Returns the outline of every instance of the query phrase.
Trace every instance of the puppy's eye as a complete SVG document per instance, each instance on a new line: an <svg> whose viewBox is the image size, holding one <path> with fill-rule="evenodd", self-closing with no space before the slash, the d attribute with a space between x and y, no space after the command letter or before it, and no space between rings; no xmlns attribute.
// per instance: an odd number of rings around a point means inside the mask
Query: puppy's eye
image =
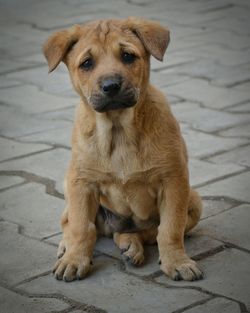
<svg viewBox="0 0 250 313"><path fill-rule="evenodd" d="M80 66L80 68L81 68L87 71L88 70L92 69L94 65L93 59L91 58L89 58L85 60Z"/></svg>
<svg viewBox="0 0 250 313"><path fill-rule="evenodd" d="M136 55L135 55L131 53L124 52L121 54L121 58L123 62L123 63L128 64L132 64L136 59Z"/></svg>

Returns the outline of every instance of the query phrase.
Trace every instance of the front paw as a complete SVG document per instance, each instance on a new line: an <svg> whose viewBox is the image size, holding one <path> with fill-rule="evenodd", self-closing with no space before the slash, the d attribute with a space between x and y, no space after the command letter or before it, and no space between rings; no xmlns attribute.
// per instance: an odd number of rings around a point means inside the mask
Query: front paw
<svg viewBox="0 0 250 313"><path fill-rule="evenodd" d="M85 257L81 254L79 252L75 253L72 252L70 253L66 251L64 255L56 262L54 267L53 270L54 275L57 280L64 280L65 282L69 282L77 279L79 280L84 278L89 271L91 266L91 260L89 257Z"/></svg>
<svg viewBox="0 0 250 313"><path fill-rule="evenodd" d="M193 281L202 279L204 277L203 273L198 267L196 262L187 257L185 257L178 260L173 260L169 259L165 260L166 261L161 260L161 270L171 278L176 281L182 280L189 281Z"/></svg>

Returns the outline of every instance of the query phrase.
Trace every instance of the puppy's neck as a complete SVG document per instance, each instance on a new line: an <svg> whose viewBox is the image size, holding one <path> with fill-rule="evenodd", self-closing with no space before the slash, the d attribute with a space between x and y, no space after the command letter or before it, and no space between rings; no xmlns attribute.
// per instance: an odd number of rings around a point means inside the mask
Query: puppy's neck
<svg viewBox="0 0 250 313"><path fill-rule="evenodd" d="M130 108L122 110L118 110L102 113L96 113L96 132L98 143L99 148L101 152L105 154L110 156L114 151L117 147L128 144L128 142L132 141L135 135L134 122L134 108Z"/></svg>

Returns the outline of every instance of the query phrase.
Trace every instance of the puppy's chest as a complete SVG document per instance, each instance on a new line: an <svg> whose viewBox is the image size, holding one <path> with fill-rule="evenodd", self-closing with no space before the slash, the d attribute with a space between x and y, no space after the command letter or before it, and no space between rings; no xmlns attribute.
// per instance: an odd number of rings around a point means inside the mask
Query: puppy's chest
<svg viewBox="0 0 250 313"><path fill-rule="evenodd" d="M165 173L164 168L166 162L160 162L159 155L148 137L135 128L130 118L124 119L123 123L115 123L115 125L109 120L104 120L100 118L97 122L96 129L93 135L80 143L77 155L78 157L77 161L80 176L90 182L100 185L104 185L111 184L124 186L127 184L146 184L147 186L156 185L162 180L163 173Z"/></svg>
<svg viewBox="0 0 250 313"><path fill-rule="evenodd" d="M106 172L108 177L112 176L115 179L121 180L123 184L124 183L133 177L136 173L145 171L144 160L139 156L142 154L140 140L136 131L132 126L123 127L123 126L119 124L117 125L110 125L102 130L98 129L96 135L96 140L97 144L96 149L97 164L100 166L100 170L104 173Z"/></svg>
<svg viewBox="0 0 250 313"><path fill-rule="evenodd" d="M160 181L155 173L155 167L149 156L147 155L143 139L130 124L127 128L117 125L115 126L107 124L100 124L97 128L95 142L88 150L89 157L87 159L92 161L84 166L83 170L91 181L97 182L100 190L101 204L106 207L123 216L133 216L142 220L146 220L155 215Z"/></svg>

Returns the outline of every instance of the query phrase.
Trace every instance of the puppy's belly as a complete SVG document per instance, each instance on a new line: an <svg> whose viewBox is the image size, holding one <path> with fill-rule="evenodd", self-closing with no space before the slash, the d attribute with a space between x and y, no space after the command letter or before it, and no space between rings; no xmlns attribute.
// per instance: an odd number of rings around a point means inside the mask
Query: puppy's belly
<svg viewBox="0 0 250 313"><path fill-rule="evenodd" d="M157 204L157 191L152 187L140 182L133 182L135 183L124 184L126 185L118 184L105 184L101 185L101 193L100 202L102 206L119 215L124 217L131 218L136 222L140 223L140 221L147 221L151 219L156 219L158 215Z"/></svg>
<svg viewBox="0 0 250 313"><path fill-rule="evenodd" d="M137 218L133 217L124 217L112 212L108 209L100 205L97 217L96 223L98 232L100 235L111 236L116 232L123 233L127 233L136 232L144 230L152 229L152 227L157 227L159 224L159 218L150 218L147 220L141 220Z"/></svg>

